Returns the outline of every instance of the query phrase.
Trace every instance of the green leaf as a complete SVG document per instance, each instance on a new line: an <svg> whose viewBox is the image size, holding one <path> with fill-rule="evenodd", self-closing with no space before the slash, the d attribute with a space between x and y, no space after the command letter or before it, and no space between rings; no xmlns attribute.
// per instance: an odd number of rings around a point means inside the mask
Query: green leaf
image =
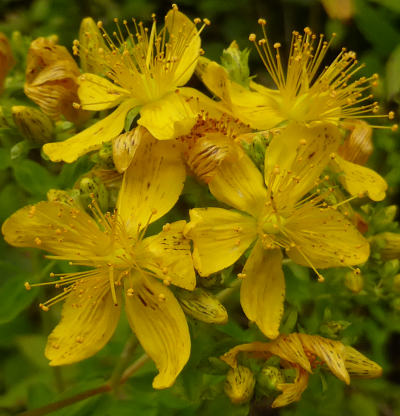
<svg viewBox="0 0 400 416"><path fill-rule="evenodd" d="M394 25L389 21L387 13L383 10L379 8L369 6L365 0L356 0L356 6L355 21L359 29L367 40L371 43L377 52L382 55L386 55L390 54L400 41L400 34Z"/></svg>
<svg viewBox="0 0 400 416"><path fill-rule="evenodd" d="M49 189L57 187L56 177L51 174L46 168L35 162L30 160L24 160L13 165L15 178L19 185L28 192L39 199L43 199Z"/></svg>
<svg viewBox="0 0 400 416"><path fill-rule="evenodd" d="M131 129L132 124L134 120L139 113L141 107L139 106L132 108L127 114L125 119L125 123L124 127L125 131L130 131Z"/></svg>
<svg viewBox="0 0 400 416"><path fill-rule="evenodd" d="M393 52L390 56L386 68L386 74L387 96L388 100L392 99L400 93L400 44Z"/></svg>
<svg viewBox="0 0 400 416"><path fill-rule="evenodd" d="M10 152L8 149L0 148L0 170L7 169L11 164Z"/></svg>

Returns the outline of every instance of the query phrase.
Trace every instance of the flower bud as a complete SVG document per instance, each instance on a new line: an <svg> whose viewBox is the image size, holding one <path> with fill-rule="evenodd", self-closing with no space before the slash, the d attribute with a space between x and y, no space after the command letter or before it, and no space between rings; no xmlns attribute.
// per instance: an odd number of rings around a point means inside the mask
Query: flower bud
<svg viewBox="0 0 400 416"><path fill-rule="evenodd" d="M354 0L321 0L323 6L326 12L331 19L338 19L344 21L351 19L354 13Z"/></svg>
<svg viewBox="0 0 400 416"><path fill-rule="evenodd" d="M53 140L54 125L48 116L39 110L31 107L23 106L13 106L11 109L14 122L19 131L24 137L32 142L39 144L43 144Z"/></svg>
<svg viewBox="0 0 400 416"><path fill-rule="evenodd" d="M122 134L115 138L112 143L113 160L116 168L119 173L123 173L128 167L135 154L137 148L140 143L142 135L147 134L143 128L138 127L130 131Z"/></svg>
<svg viewBox="0 0 400 416"><path fill-rule="evenodd" d="M98 57L99 55L99 49L106 50L108 49L100 32L96 23L91 17L86 17L81 22L79 34L79 53L82 70L85 72L101 75L104 73L104 67Z"/></svg>
<svg viewBox="0 0 400 416"><path fill-rule="evenodd" d="M351 325L351 323L350 322L339 320L341 321L328 321L322 324L321 325L319 329L322 336L329 338L335 339L339 338L341 334L347 327Z"/></svg>
<svg viewBox="0 0 400 416"><path fill-rule="evenodd" d="M250 75L248 61L250 51L251 50L247 48L242 51L239 48L236 42L237 41L233 41L228 48L223 50L223 53L221 59L222 64L228 72L231 80L240 84L246 87L249 87Z"/></svg>
<svg viewBox="0 0 400 416"><path fill-rule="evenodd" d="M239 365L235 368L231 368L228 372L224 386L224 390L227 395L233 404L241 404L250 401L253 395L254 391L255 382L255 378L251 370L244 366Z"/></svg>
<svg viewBox="0 0 400 416"><path fill-rule="evenodd" d="M91 160L95 162L100 167L104 169L113 169L114 167L113 156L113 151L112 146L110 142L106 142L108 143L104 143L100 150L93 155L92 154Z"/></svg>
<svg viewBox="0 0 400 416"><path fill-rule="evenodd" d="M345 286L352 292L356 294L360 292L363 288L364 284L362 276L358 268L354 271L351 271L345 274Z"/></svg>
<svg viewBox="0 0 400 416"><path fill-rule="evenodd" d="M10 150L10 156L12 160L25 157L28 154L32 147L32 145L30 142L26 140L22 140L14 145Z"/></svg>
<svg viewBox="0 0 400 416"><path fill-rule="evenodd" d="M397 292L400 292L400 274L396 274L393 279L393 290Z"/></svg>
<svg viewBox="0 0 400 416"><path fill-rule="evenodd" d="M57 189L50 189L47 193L47 197L48 201L58 202L66 204L70 206L72 206L82 208L81 204L80 203L80 193L78 189L74 189L66 191Z"/></svg>
<svg viewBox="0 0 400 416"><path fill-rule="evenodd" d="M385 232L376 235L372 240L374 247L380 253L382 260L391 260L400 258L400 234L396 233L389 232Z"/></svg>
<svg viewBox="0 0 400 416"><path fill-rule="evenodd" d="M53 119L59 119L62 114L66 119L75 123L79 123L87 119L89 113L73 106L73 103L79 103L77 78L80 74L80 70L74 60L65 47L56 44L54 39L49 39L41 37L31 42L27 57L26 80L24 87L25 94L41 108L43 112Z"/></svg>
<svg viewBox="0 0 400 416"><path fill-rule="evenodd" d="M338 154L346 160L361 165L365 165L373 151L372 132L372 127L364 121L358 120L344 121L342 125L350 131L350 135L338 149Z"/></svg>
<svg viewBox="0 0 400 416"><path fill-rule="evenodd" d="M259 169L264 170L264 163L266 148L270 140L270 137L268 133L260 132L255 133L250 133L239 136L237 139L241 144L243 148Z"/></svg>
<svg viewBox="0 0 400 416"><path fill-rule="evenodd" d="M80 197L82 204L86 207L90 204L93 199L96 200L100 208L103 212L107 211L108 207L108 192L104 184L96 177L91 178L85 177L81 179L79 186L81 194Z"/></svg>
<svg viewBox="0 0 400 416"><path fill-rule="evenodd" d="M227 322L228 316L225 308L218 299L203 289L198 288L192 291L186 291L182 290L177 293L178 298L184 311L189 315L198 320L208 323L223 324Z"/></svg>
<svg viewBox="0 0 400 416"><path fill-rule="evenodd" d="M10 44L7 38L4 34L0 32L0 93L2 92L5 79L10 69L14 66L15 62L14 58L12 53Z"/></svg>
<svg viewBox="0 0 400 416"><path fill-rule="evenodd" d="M257 377L257 390L265 396L269 397L271 393L277 391L277 385L285 383L285 378L282 372L279 368L272 366L265 365L261 370Z"/></svg>

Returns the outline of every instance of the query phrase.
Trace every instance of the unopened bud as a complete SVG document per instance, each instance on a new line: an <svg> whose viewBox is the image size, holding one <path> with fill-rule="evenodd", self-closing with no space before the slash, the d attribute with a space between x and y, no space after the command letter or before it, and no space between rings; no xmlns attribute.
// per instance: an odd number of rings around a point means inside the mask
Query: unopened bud
<svg viewBox="0 0 400 416"><path fill-rule="evenodd" d="M100 208L103 212L107 211L108 207L108 192L104 184L96 177L93 178L85 177L80 180L81 202L83 206L87 206L91 204L92 199L96 200Z"/></svg>
<svg viewBox="0 0 400 416"><path fill-rule="evenodd" d="M113 169L114 167L113 156L112 144L109 142L103 144L100 150L92 155L91 160L95 163L100 167L104 169Z"/></svg>
<svg viewBox="0 0 400 416"><path fill-rule="evenodd" d="M70 206L82 208L81 204L80 203L80 193L78 189L74 189L66 191L57 189L50 189L47 193L47 197L48 201L58 202L66 204Z"/></svg>
<svg viewBox="0 0 400 416"><path fill-rule="evenodd" d="M400 234L396 233L389 232L386 232L375 235L372 241L374 246L374 248L380 253L382 260L391 260L400 258Z"/></svg>
<svg viewBox="0 0 400 416"><path fill-rule="evenodd" d="M54 128L52 122L48 116L38 109L25 106L13 106L11 109L14 121L18 129L25 138L37 144L44 144L53 140L53 134Z"/></svg>
<svg viewBox="0 0 400 416"><path fill-rule="evenodd" d="M246 48L242 52L239 48L236 42L237 41L233 41L228 48L223 50L223 53L221 59L222 64L228 72L231 80L246 87L249 87L250 75L248 61L250 50Z"/></svg>
<svg viewBox="0 0 400 416"><path fill-rule="evenodd" d="M350 134L338 150L339 155L345 159L356 164L365 165L373 151L372 132L372 127L364 121L358 120L346 121L341 124L347 129L350 130Z"/></svg>
<svg viewBox="0 0 400 416"><path fill-rule="evenodd" d="M27 156L32 147L32 144L28 141L26 139L15 144L10 150L10 158L13 160Z"/></svg>
<svg viewBox="0 0 400 416"><path fill-rule="evenodd" d="M393 290L396 292L400 292L400 274L396 274L393 279Z"/></svg>
<svg viewBox="0 0 400 416"><path fill-rule="evenodd" d="M98 50L100 49L107 50L104 40L97 25L91 17L82 19L79 32L79 53L82 70L85 72L101 75L104 73L104 67L98 57Z"/></svg>
<svg viewBox="0 0 400 416"><path fill-rule="evenodd" d="M119 173L122 173L128 168L131 161L135 154L137 148L141 140L142 135L147 134L143 128L138 127L128 132L122 134L115 138L112 143L112 150L115 167Z"/></svg>
<svg viewBox="0 0 400 416"><path fill-rule="evenodd" d="M350 291L354 293L358 293L362 290L364 285L363 278L359 270L355 271L351 271L345 274L345 285Z"/></svg>
<svg viewBox="0 0 400 416"><path fill-rule="evenodd" d="M200 288L198 288L192 291L186 291L182 290L176 293L184 311L189 315L198 320L208 323L223 324L227 322L228 316L225 308L220 301L208 292Z"/></svg>
<svg viewBox="0 0 400 416"><path fill-rule="evenodd" d="M233 404L241 404L250 401L253 395L254 391L255 382L255 378L251 370L244 366L239 365L235 368L231 368L228 372L224 386L224 390L227 395Z"/></svg>
<svg viewBox="0 0 400 416"><path fill-rule="evenodd" d="M267 146L271 138L270 134L266 132L260 132L256 133L250 133L239 136L237 140L241 144L243 148L259 169L263 171L264 167L265 154Z"/></svg>
<svg viewBox="0 0 400 416"><path fill-rule="evenodd" d="M3 89L3 85L8 72L14 66L15 62L14 58L12 53L10 44L7 38L4 34L0 32L0 94Z"/></svg>
<svg viewBox="0 0 400 416"><path fill-rule="evenodd" d="M352 323L349 323L351 322L339 320L341 321L329 321L322 324L321 325L319 329L320 333L325 337L336 339L340 337L342 332L343 331Z"/></svg>
<svg viewBox="0 0 400 416"><path fill-rule="evenodd" d="M285 378L282 372L279 368L273 366L265 365L261 370L257 377L257 389L262 395L266 396L270 396L273 392L277 391L277 385L285 383Z"/></svg>

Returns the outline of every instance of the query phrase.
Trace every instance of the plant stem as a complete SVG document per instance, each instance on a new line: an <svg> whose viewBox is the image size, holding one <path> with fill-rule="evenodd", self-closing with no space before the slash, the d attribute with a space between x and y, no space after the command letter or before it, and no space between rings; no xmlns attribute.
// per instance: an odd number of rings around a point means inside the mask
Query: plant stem
<svg viewBox="0 0 400 416"><path fill-rule="evenodd" d="M94 396L100 394L112 391L113 389L111 384L112 376L109 381L102 385L96 388L85 391L76 395L42 407L37 409L27 411L20 414L19 416L42 416L50 413L78 402ZM122 375L119 379L118 384L119 385L124 383L150 359L147 355L148 354L144 354L136 360L133 364L124 371Z"/></svg>
<svg viewBox="0 0 400 416"><path fill-rule="evenodd" d="M84 400L88 398L111 390L111 386L107 384L102 385L102 386L92 389L86 391L78 394L69 398L58 401L34 410L23 412L18 416L40 416L45 415L54 411L68 406L80 401Z"/></svg>
<svg viewBox="0 0 400 416"><path fill-rule="evenodd" d="M120 383L122 375L132 357L133 354L137 347L139 343L134 335L133 334L129 340L126 343L124 348L120 356L119 361L115 367L113 372L109 380L109 383L112 389L115 389Z"/></svg>
<svg viewBox="0 0 400 416"><path fill-rule="evenodd" d="M123 384L146 363L150 360L150 357L146 354L144 354L136 360L133 364L124 371L120 380L119 384Z"/></svg>

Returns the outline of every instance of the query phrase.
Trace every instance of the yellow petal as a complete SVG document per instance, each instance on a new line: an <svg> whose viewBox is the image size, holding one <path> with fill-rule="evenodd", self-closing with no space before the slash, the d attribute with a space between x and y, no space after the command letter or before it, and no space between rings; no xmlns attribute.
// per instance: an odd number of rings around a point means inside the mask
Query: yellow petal
<svg viewBox="0 0 400 416"><path fill-rule="evenodd" d="M95 221L89 215L73 206L69 206L62 203L45 201L32 206L27 206L17 211L3 223L2 230L5 239L9 244L19 247L36 247L68 260L88 261L90 266L90 259L107 255L110 245L110 240L99 228Z"/></svg>
<svg viewBox="0 0 400 416"><path fill-rule="evenodd" d="M260 212L263 208L266 200L266 191L261 173L247 155L242 151L238 151L237 156L228 158L222 161L209 184L210 191L218 200L226 204L257 217Z"/></svg>
<svg viewBox="0 0 400 416"><path fill-rule="evenodd" d="M277 397L272 404L271 407L275 408L285 406L296 401L299 401L303 392L307 388L308 384L309 375L306 371L299 367L295 367L296 371L296 377L294 383L284 383L277 386L278 389L282 391L282 394Z"/></svg>
<svg viewBox="0 0 400 416"><path fill-rule="evenodd" d="M368 259L370 250L368 242L356 228L341 213L331 208L326 208L308 207L307 209L299 210L291 217L287 221L285 228L290 235L291 240L296 244L296 248L290 249L287 253L292 260L299 264L310 267L311 263L315 268L323 268L355 265L363 263Z"/></svg>
<svg viewBox="0 0 400 416"><path fill-rule="evenodd" d="M290 363L298 365L305 370L311 373L311 366L309 360L304 351L302 343L298 333L293 333L292 334L279 336L277 339L267 344L267 349L271 355L275 355Z"/></svg>
<svg viewBox="0 0 400 416"><path fill-rule="evenodd" d="M120 133L124 126L126 115L130 109L135 106L135 101L131 100L126 100L112 113L105 118L67 140L60 142L48 143L43 146L43 150L53 162L62 161L69 163L73 162L79 157L89 152L97 149L101 147L102 143L110 141Z"/></svg>
<svg viewBox="0 0 400 416"><path fill-rule="evenodd" d="M265 250L259 240L252 251L247 261L243 270L244 278L241 286L240 299L243 310L249 320L254 321L263 333L269 338L274 339L279 335L279 328L284 309L285 287L285 281L282 269L282 254L280 249L272 250Z"/></svg>
<svg viewBox="0 0 400 416"><path fill-rule="evenodd" d="M170 52L174 53L178 59L176 67L174 70L174 84L179 86L187 83L191 77L195 69L200 52L201 40L194 23L187 17L176 9L172 9L167 14L165 18L165 25L168 30L170 38L170 42L175 49Z"/></svg>
<svg viewBox="0 0 400 416"><path fill-rule="evenodd" d="M232 102L232 111L236 117L246 124L249 124L252 128L260 130L269 129L275 127L285 119L279 110L276 99L278 95L275 91L268 94L262 94L255 91L251 91L236 83L231 82L230 87L230 95Z"/></svg>
<svg viewBox="0 0 400 416"><path fill-rule="evenodd" d="M196 280L191 253L190 240L186 239L183 234L183 230L186 224L186 221L178 221L173 223L164 225L163 230L157 235L145 238L138 249L138 264L143 268L152 272L166 284L172 284L192 291L196 285Z"/></svg>
<svg viewBox="0 0 400 416"><path fill-rule="evenodd" d="M57 366L76 362L92 356L106 344L113 334L118 322L120 313L120 303L115 307L108 282L108 271L99 271L98 276L78 281L63 306L61 322L56 327L49 336L45 352L46 357L50 360L50 365Z"/></svg>
<svg viewBox="0 0 400 416"><path fill-rule="evenodd" d="M382 201L385 197L388 186L385 180L377 173L371 169L348 161L343 159L339 156L335 154L335 158L331 162L331 166L335 172L339 173L338 179L343 186L351 195L355 196L367 194L369 198L375 201Z"/></svg>
<svg viewBox="0 0 400 416"><path fill-rule="evenodd" d="M275 135L266 151L265 160L265 182L273 193L275 202L278 207L282 208L287 205L293 205L315 186L315 182L330 161L330 155L337 150L341 140L340 130L335 126L327 123L320 123L310 127L295 123L290 123L279 135Z"/></svg>
<svg viewBox="0 0 400 416"><path fill-rule="evenodd" d="M78 78L79 85L78 94L80 99L81 107L86 110L96 111L111 108L116 106L123 100L130 96L130 92L116 85L104 78L94 74L86 73L82 75Z"/></svg>
<svg viewBox="0 0 400 416"><path fill-rule="evenodd" d="M231 81L227 71L221 65L202 57L199 61L196 72L210 91L222 100L224 104L232 113L236 117L241 121L256 129L268 129L273 127L280 123L283 119L281 115L277 112L276 99L277 94L270 89L268 94L251 91L236 83Z"/></svg>
<svg viewBox="0 0 400 416"><path fill-rule="evenodd" d="M198 75L209 90L218 97L227 105L229 109L232 109L232 104L230 94L230 82L228 73L225 68L218 64L204 57L200 57L198 64L196 68L196 74Z"/></svg>
<svg viewBox="0 0 400 416"><path fill-rule="evenodd" d="M340 342L314 335L309 335L300 333L298 334L306 351L313 353L325 362L334 375L347 384L350 384L350 377L346 369L344 358L344 345Z"/></svg>
<svg viewBox="0 0 400 416"><path fill-rule="evenodd" d="M140 117L137 123L147 128L154 137L160 140L169 140L189 133L195 122L198 113L193 108L193 104L189 101L178 92L171 92L161 99L145 105L141 108Z"/></svg>
<svg viewBox="0 0 400 416"><path fill-rule="evenodd" d="M378 377L382 375L382 368L376 363L369 359L359 352L353 348L349 346L345 346L344 351L344 359L346 368L351 377L352 376L362 378L374 378Z"/></svg>
<svg viewBox="0 0 400 416"><path fill-rule="evenodd" d="M185 230L185 235L193 240L193 260L195 267L201 276L207 276L231 265L239 258L255 239L257 235L256 224L255 219L245 214L220 208L197 208L190 210L190 221Z"/></svg>
<svg viewBox="0 0 400 416"><path fill-rule="evenodd" d="M190 353L190 336L185 316L178 302L172 293L166 286L149 276L142 278L139 273L126 279L125 289L133 288L132 296L126 296L126 312L131 326L145 351L155 363L159 373L153 381L153 388L160 389L170 387L188 360Z"/></svg>
<svg viewBox="0 0 400 416"><path fill-rule="evenodd" d="M186 174L185 167L181 158L180 151L175 141L158 141L143 129L140 144L136 150L134 158L129 167L125 172L117 204L118 212L129 232L135 234L140 230L164 215L175 205L182 190Z"/></svg>
<svg viewBox="0 0 400 416"><path fill-rule="evenodd" d="M254 353L258 355L262 355L265 354L265 358L269 357L269 348L270 343L260 342L254 342L250 343L238 345L234 347L220 357L221 359L233 368L237 368L237 359L240 352Z"/></svg>
<svg viewBox="0 0 400 416"><path fill-rule="evenodd" d="M141 139L144 129L140 128L136 128L120 135L113 140L113 159L115 167L119 173L124 173L129 166L132 160L141 141Z"/></svg>

